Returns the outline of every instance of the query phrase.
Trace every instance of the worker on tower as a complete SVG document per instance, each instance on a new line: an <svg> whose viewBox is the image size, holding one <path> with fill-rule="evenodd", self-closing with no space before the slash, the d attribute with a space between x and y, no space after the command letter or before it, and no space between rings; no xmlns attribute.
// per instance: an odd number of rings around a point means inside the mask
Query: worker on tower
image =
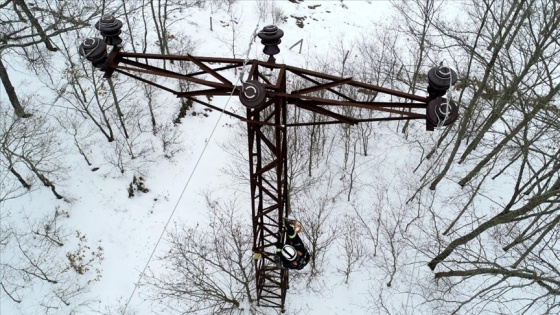
<svg viewBox="0 0 560 315"><path fill-rule="evenodd" d="M284 268L301 270L306 266L311 256L297 233L302 230L302 228L298 221L285 219L285 228L286 226L285 244L280 241L276 244L276 249L275 262L279 268Z"/></svg>

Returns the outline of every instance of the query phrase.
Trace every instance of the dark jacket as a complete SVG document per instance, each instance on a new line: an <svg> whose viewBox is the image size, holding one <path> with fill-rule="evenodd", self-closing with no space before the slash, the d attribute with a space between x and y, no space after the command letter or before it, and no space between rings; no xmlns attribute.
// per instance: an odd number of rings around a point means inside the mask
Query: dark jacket
<svg viewBox="0 0 560 315"><path fill-rule="evenodd" d="M277 244L276 249L276 254L277 258L281 263L282 267L290 269L294 269L301 270L306 266L310 259L310 255L304 244L291 225L287 225L287 231L286 240L285 244L281 243ZM282 248L286 244L292 246L296 249L297 253L297 258L293 261L288 261L281 253Z"/></svg>

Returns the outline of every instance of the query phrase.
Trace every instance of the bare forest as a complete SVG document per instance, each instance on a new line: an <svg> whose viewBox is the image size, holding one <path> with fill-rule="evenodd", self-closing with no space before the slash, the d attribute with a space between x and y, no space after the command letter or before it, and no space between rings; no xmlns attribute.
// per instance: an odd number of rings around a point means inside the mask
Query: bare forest
<svg viewBox="0 0 560 315"><path fill-rule="evenodd" d="M386 3L391 16L345 38L326 35L314 46L311 39L320 37L297 23L321 24L320 14L344 16L355 5L373 9L376 1L333 1L325 14L325 1L157 0L117 1L81 0L0 0L0 268L1 309L20 314L277 314L257 305L248 197L248 165L246 124L231 120L217 125L228 137L219 147L225 162L217 167L228 184L211 188L197 186L199 220L167 221L160 251L144 248L152 263L135 267L136 279L108 304L94 295L108 278L103 272L113 261L107 247L111 242L90 236L93 222L79 222L80 215L74 208L90 191L74 187L73 181L118 182L118 191L136 208L142 200L149 200L148 208L164 201L177 208L179 194L164 195L165 185L182 187L188 175L183 176L180 183L156 179L161 165L178 165L188 157L190 168L207 136L184 128L220 115L200 104L222 107L222 100L203 97L177 98L162 89L116 73L107 79L77 52L84 38L98 36L94 24L107 13L122 21L123 50L134 52L264 59L258 40L247 48L256 25L274 24L295 36L282 43L283 63L298 62L298 66L418 95L426 95L428 69L441 64L456 69L459 79L447 94L459 105L459 119L452 125L427 132L424 122L400 122L318 125L289 129L288 140L288 181L290 214L302 223L312 260L304 270L292 273L286 313L319 314L320 301L332 298L332 287L346 288L356 297L353 314L560 314L560 2L555 0L397 1ZM293 107L288 114L291 123L324 119L319 115ZM162 61L159 66L183 73L197 71L190 63ZM288 81L288 90L307 88L298 78ZM351 113L364 119L375 118L376 113L364 110ZM191 82L179 81L174 88L188 93ZM233 97L233 112L243 116L243 106ZM356 92L355 99L370 101L378 96ZM144 306L131 306L132 295L141 297ZM100 210L109 203L116 190L99 202ZM245 70L240 67L229 70L232 80ZM141 73L140 79L156 80Z"/></svg>

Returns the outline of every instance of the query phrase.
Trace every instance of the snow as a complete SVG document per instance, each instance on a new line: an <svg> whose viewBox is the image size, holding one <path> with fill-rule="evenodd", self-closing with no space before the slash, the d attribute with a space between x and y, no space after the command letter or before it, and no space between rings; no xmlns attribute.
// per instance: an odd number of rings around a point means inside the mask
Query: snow
<svg viewBox="0 0 560 315"><path fill-rule="evenodd" d="M222 172L230 163L231 156L224 152L223 145L231 141L242 126L227 116L221 116L215 111L207 117L185 117L179 127L184 137L185 150L172 160L155 155L150 158L153 162L142 166L142 174L150 191L129 198L126 190L134 172L120 174L101 158L102 153L96 151L95 166L101 169L93 173L78 154L69 155L67 161L71 168L66 179L56 180L58 189L70 202L57 200L46 187L40 187L36 182L33 192L2 204L2 213L11 213L14 222L24 214L37 217L59 207L71 213L65 224L69 229L82 231L92 244L100 244L104 250L101 281L92 283L87 297L98 301L90 306L91 313L105 311L107 307L129 303L128 310L140 314L153 314L151 304L141 297L142 286L132 293L155 248L156 256L165 246L164 241L160 241L164 228L177 222L195 223L204 221L205 205L201 192L210 188L235 189L239 195L248 198L248 187L232 186L233 179ZM296 4L285 1L278 1L289 21L279 25L285 33L276 62L305 67L310 55L329 55L329 48L338 41L349 41L366 33L378 23L386 22L392 14L389 1L306 1ZM332 261L320 282L310 290L302 283L295 283L288 293L287 305L288 313L309 314L366 314L364 307L372 297L368 293L369 288L376 290L387 289L385 277L370 278L366 272L357 272L352 275L348 284L344 284ZM223 40L231 35L231 29L220 25L220 21L229 21L228 13L222 8L211 14L208 9L189 12L188 23L183 23L191 37L199 44L196 54L206 56L232 56ZM258 21L254 1L237 1L236 12L239 19L236 57L243 58L251 34L258 22L261 28L271 21ZM36 94L53 98L37 79L21 65L8 62L16 88L32 85ZM28 308L2 302L1 314L32 314ZM263 59L262 46L257 41L252 47L249 57ZM228 110L242 110L239 101L234 98L226 105ZM357 176L365 182L368 177L380 170L371 164L371 170ZM297 48L287 49L303 38L303 51L300 55ZM390 154L398 165L412 166L399 162L399 152ZM209 29L208 16L213 16L213 33ZM303 20L303 29L295 25L296 17ZM52 114L60 110L54 107L45 111ZM407 302L408 295L394 299ZM274 314L276 310L268 309L266 314ZM176 104L166 110L176 111ZM383 174L398 176L388 172L381 170ZM152 260L149 267L158 265ZM310 10L312 5L321 5Z"/></svg>

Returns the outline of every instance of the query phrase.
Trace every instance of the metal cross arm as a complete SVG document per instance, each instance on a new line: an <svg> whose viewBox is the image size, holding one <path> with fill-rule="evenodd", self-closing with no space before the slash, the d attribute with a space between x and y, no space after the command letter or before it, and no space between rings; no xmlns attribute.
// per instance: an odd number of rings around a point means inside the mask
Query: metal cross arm
<svg viewBox="0 0 560 315"><path fill-rule="evenodd" d="M127 72L137 72L187 81L204 86L216 88L234 88L233 84L218 72L233 68L239 67L243 64L243 60L239 59L202 57L171 55L162 55L138 53L126 53L119 50L115 50L109 55L107 67L102 69L105 73L104 77L110 77L113 71L117 71L121 73L127 74ZM179 73L156 66L147 64L151 60L186 61L190 62L200 68L200 71L185 74ZM203 62L220 63L226 63L229 65L214 70ZM207 74L217 79L213 81L197 78L198 76ZM145 62L141 62L137 60L145 60ZM175 94L180 93L175 90Z"/></svg>
<svg viewBox="0 0 560 315"><path fill-rule="evenodd" d="M247 64L252 66L248 76L262 80L263 90L258 93L265 93L266 98L282 97L286 99L289 104L330 117L336 120L322 123L345 123L354 124L360 122L392 120L427 120L426 109L432 98L424 97L353 80L352 78L343 78L282 64L274 64L257 60L249 60ZM239 59L194 56L168 55L123 52L115 48L109 55L107 64L103 69L106 78L116 72L175 94L178 97L192 98L196 96L226 96L232 94L239 95L242 86L237 86L220 74L220 72L243 66L245 60ZM307 84L307 87L289 92L279 90L278 84L272 83L271 79L263 75L259 68L270 70L279 70L277 82L281 81L281 77L290 74L295 75L303 80L302 84ZM325 108L330 107L355 107L389 114L390 116L364 119L357 117L347 117ZM139 74L147 74L174 79L187 81L193 84L192 89L188 91L179 91L175 89L141 77ZM153 60L163 60L189 62L198 69L189 73L180 73L149 64ZM399 99L400 101L383 102L359 101L344 90L363 95L373 95L373 99L379 95L385 94ZM288 122L288 126L312 125L317 123L315 122L292 124ZM198 102L203 105L215 109L218 108L206 102ZM320 97L313 95L329 93L331 97ZM213 68L205 63L226 65ZM204 75L211 76L214 80L198 78ZM241 117L230 112L224 111L229 115L237 118ZM427 121L430 128L436 125ZM322 84L317 80L328 81ZM424 111L413 112L412 109Z"/></svg>

